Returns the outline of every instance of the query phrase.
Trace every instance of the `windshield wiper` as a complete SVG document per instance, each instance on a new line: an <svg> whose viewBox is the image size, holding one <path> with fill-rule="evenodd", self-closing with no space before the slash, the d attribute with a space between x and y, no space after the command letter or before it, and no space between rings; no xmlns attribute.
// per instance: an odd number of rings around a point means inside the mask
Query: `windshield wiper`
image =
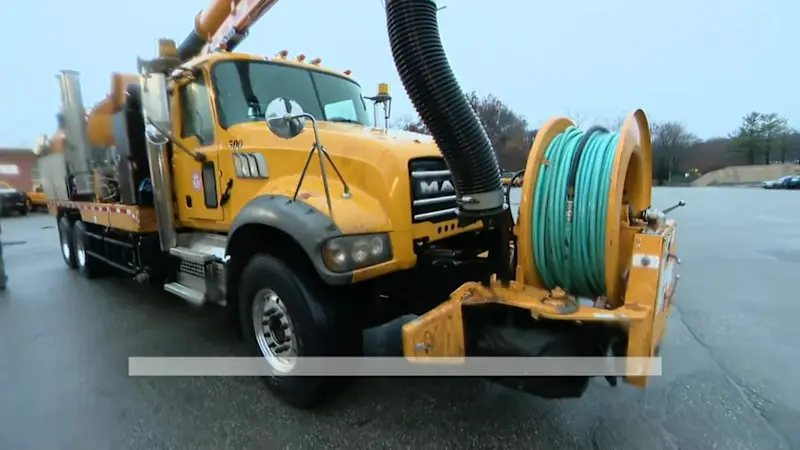
<svg viewBox="0 0 800 450"><path fill-rule="evenodd" d="M361 121L351 119L339 118L332 118L327 120L330 122L347 123L353 124L357 124L362 125Z"/></svg>

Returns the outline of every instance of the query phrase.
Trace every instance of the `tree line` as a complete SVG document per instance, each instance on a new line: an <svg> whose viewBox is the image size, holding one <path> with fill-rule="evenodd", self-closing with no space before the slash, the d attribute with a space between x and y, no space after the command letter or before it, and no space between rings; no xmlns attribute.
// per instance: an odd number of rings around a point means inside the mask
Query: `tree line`
<svg viewBox="0 0 800 450"><path fill-rule="evenodd" d="M687 178L692 179L704 173L730 166L785 163L800 163L800 130L791 127L787 119L775 113L751 112L743 117L740 125L727 136L703 140L690 132L685 124L675 121L654 122L650 124L653 149L653 173L655 181L660 184L668 183ZM499 163L503 171L516 171L524 168L537 129L493 94L482 96L473 91L465 95L485 129L497 154ZM600 125L612 131L620 131L625 119L624 115L607 121L588 121L579 114L570 113L570 118L577 126L585 129L593 125ZM419 119L413 120L406 118L394 122L392 127L429 135L428 130Z"/></svg>

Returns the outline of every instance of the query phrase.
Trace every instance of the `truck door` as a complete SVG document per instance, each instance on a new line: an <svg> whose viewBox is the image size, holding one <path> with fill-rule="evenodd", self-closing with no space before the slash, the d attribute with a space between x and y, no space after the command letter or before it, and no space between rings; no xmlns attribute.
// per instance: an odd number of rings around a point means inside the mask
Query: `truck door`
<svg viewBox="0 0 800 450"><path fill-rule="evenodd" d="M219 221L223 220L223 209L220 205L220 189L218 155L218 146L216 142L215 129L209 91L205 71L202 76L179 86L177 94L173 98L173 116L179 128L176 138L182 146L195 152L205 154L206 160L202 163L197 161L190 155L178 148L173 148L173 179L178 215L181 220L200 220Z"/></svg>

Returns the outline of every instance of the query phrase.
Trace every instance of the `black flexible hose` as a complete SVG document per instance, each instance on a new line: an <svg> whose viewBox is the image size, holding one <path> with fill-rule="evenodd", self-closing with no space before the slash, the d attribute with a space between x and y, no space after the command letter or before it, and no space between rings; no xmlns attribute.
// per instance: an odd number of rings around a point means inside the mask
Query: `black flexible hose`
<svg viewBox="0 0 800 450"><path fill-rule="evenodd" d="M567 188L567 194L569 199L572 199L574 195L578 168L580 164L582 154L584 149L594 133L600 132L601 133L606 133L610 132L606 128L599 126L594 126L587 130L578 144L576 152L574 156L568 177Z"/></svg>
<svg viewBox="0 0 800 450"><path fill-rule="evenodd" d="M427 127L441 151L453 177L457 194L461 200L459 214L466 216L486 217L503 211L504 195L499 165L491 143L476 114L468 102L449 65L439 34L436 3L431 0L386 0L387 23L392 54L401 80L422 121Z"/></svg>
<svg viewBox="0 0 800 450"><path fill-rule="evenodd" d="M505 199L506 203L510 208L511 204L510 194L511 190L514 186L515 181L525 173L524 169L515 173L510 180L508 185L506 186L505 193Z"/></svg>
<svg viewBox="0 0 800 450"><path fill-rule="evenodd" d="M199 54L207 42L205 38L198 34L194 27L191 32L187 36L180 44L177 48L178 56L181 62L185 62L193 58Z"/></svg>

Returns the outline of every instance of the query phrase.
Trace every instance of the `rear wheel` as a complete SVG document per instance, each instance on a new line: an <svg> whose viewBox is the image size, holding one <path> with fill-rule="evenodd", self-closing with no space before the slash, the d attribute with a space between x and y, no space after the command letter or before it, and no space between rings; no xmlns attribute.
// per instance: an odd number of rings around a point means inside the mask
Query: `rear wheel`
<svg viewBox="0 0 800 450"><path fill-rule="evenodd" d="M86 252L87 243L90 238L86 233L85 224L81 221L77 221L73 226L73 240L76 265L79 272L86 278L94 278L100 274L101 266L102 262L93 257Z"/></svg>
<svg viewBox="0 0 800 450"><path fill-rule="evenodd" d="M68 218L63 215L59 220L58 225L60 245L62 256L65 262L70 269L75 269L77 266L75 255L73 239L72 224Z"/></svg>
<svg viewBox="0 0 800 450"><path fill-rule="evenodd" d="M360 349L360 331L347 320L338 299L324 293L329 291L314 276L293 270L280 260L264 254L253 256L243 271L240 288L239 310L243 336L251 353L266 360L274 375L263 378L273 394L292 405L301 408L311 408L322 402L340 378L320 376L290 376L303 364L302 357L329 357L355 355Z"/></svg>

